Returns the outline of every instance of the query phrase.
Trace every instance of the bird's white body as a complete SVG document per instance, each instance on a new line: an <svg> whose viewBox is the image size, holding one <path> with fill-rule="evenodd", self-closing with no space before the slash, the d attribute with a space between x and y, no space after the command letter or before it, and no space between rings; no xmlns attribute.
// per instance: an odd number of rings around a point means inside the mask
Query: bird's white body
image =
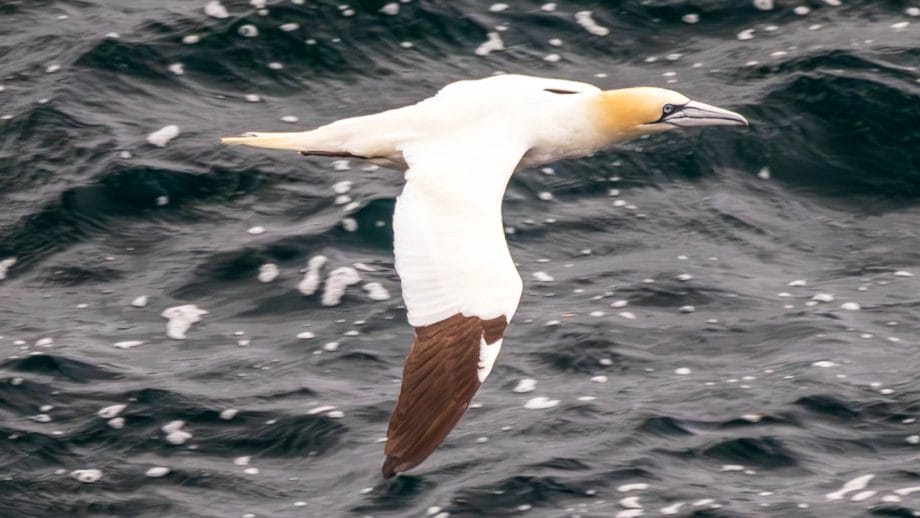
<svg viewBox="0 0 920 518"><path fill-rule="evenodd" d="M406 363L401 393L390 423L384 470L386 476L409 469L425 459L461 417L475 391L491 372L502 343L503 330L517 309L523 287L506 242L500 206L506 186L514 170L568 158L588 155L626 138L683 126L747 123L741 115L687 99L677 92L649 87L605 91L586 83L517 75L502 75L479 80L461 81L448 85L431 98L409 106L365 116L343 119L310 131L294 133L250 133L222 140L226 143L295 150L306 154L356 157L405 171L406 186L397 200L393 221L395 266L400 278L409 321L416 329L416 338Z"/></svg>
<svg viewBox="0 0 920 518"><path fill-rule="evenodd" d="M415 104L370 115L346 118L310 131L295 133L252 133L264 139L277 139L276 145L284 145L302 152L344 153L365 158L375 163L401 170L408 168L403 153L408 145L421 145L444 138L454 142L458 151L471 149L470 144L500 148L506 140L517 140L527 147L527 154L519 166L528 167L565 158L593 153L608 143L591 122L596 117L594 96L602 90L588 83L514 75L501 75L485 79L460 81L447 85L434 96ZM502 136L498 141L464 142L460 137L474 137L487 129ZM553 94L546 89L578 93L568 94Z"/></svg>

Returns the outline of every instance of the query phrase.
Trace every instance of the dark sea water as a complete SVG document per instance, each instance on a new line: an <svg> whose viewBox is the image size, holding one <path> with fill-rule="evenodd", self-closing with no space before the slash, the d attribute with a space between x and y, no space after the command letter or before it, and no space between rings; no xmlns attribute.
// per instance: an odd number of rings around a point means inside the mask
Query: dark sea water
<svg viewBox="0 0 920 518"><path fill-rule="evenodd" d="M0 287L0 517L19 517L580 516L813 517L920 516L920 64L920 3L914 1L814 0L664 0L556 3L451 1L359 2L268 1L264 11L244 0L224 0L227 18L206 15L205 0L0 0L0 260L6 277ZM752 127L673 132L631 142L595 157L517 173L507 191L504 216L510 246L525 282L524 296L496 368L457 428L426 464L387 482L379 477L387 419L396 399L404 356L412 339L393 270L391 217L401 175L362 164L218 145L219 136L251 130L290 131L419 101L451 81L487 76L500 71L583 80L605 87L660 85L747 115ZM362 279L333 307L297 290L309 259L327 256L321 280L337 267L357 267ZM187 304L207 311L182 340L169 339L163 310ZM148 135L171 124L179 134L162 148L148 143ZM504 49L476 53L491 31L503 41ZM601 34L575 22L579 11L592 11ZM363 287L377 282L391 295L386 298Z"/></svg>

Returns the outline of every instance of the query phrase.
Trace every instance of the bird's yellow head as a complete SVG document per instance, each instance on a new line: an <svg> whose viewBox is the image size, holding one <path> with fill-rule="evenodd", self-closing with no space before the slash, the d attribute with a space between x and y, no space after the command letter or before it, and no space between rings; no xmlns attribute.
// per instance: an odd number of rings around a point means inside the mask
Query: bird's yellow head
<svg viewBox="0 0 920 518"><path fill-rule="evenodd" d="M652 87L636 87L599 92L596 98L597 123L602 133L612 141L619 141L644 134L660 132L679 127L726 125L748 125L748 121L740 114L691 100L680 93L670 90Z"/></svg>

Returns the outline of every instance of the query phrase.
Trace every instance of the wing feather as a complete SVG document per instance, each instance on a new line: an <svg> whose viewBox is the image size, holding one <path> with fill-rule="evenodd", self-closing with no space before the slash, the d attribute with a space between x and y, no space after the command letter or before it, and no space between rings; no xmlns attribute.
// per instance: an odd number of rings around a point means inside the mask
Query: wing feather
<svg viewBox="0 0 920 518"><path fill-rule="evenodd" d="M507 322L504 316L485 321L477 317L468 317L458 314L436 324L416 329L416 335L405 364L401 390L396 408L391 417L387 434L388 439L385 450L386 458L383 468L383 477L389 477L418 465L430 455L458 422L468 407L471 399L481 384L478 374L480 367L480 348L487 333L499 339Z"/></svg>
<svg viewBox="0 0 920 518"><path fill-rule="evenodd" d="M400 394L389 424L383 471L385 478L414 467L426 459L457 424L497 357L506 325L517 308L523 286L507 247L501 216L501 204L506 184L528 147L503 134L489 132L472 135L457 134L446 140L416 142L402 150L409 168L403 193L398 198L394 215L394 252L409 320L417 332L405 363Z"/></svg>

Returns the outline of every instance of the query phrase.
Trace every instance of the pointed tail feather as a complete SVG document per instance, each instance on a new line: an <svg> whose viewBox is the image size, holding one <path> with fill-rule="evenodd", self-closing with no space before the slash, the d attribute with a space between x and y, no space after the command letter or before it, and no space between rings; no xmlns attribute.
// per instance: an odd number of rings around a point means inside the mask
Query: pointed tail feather
<svg viewBox="0 0 920 518"><path fill-rule="evenodd" d="M316 151L310 147L315 147L314 138L311 138L310 132L289 132L269 133L249 132L239 136L227 137L221 138L221 143L228 145L247 145L257 147L273 149L284 149L305 152Z"/></svg>

